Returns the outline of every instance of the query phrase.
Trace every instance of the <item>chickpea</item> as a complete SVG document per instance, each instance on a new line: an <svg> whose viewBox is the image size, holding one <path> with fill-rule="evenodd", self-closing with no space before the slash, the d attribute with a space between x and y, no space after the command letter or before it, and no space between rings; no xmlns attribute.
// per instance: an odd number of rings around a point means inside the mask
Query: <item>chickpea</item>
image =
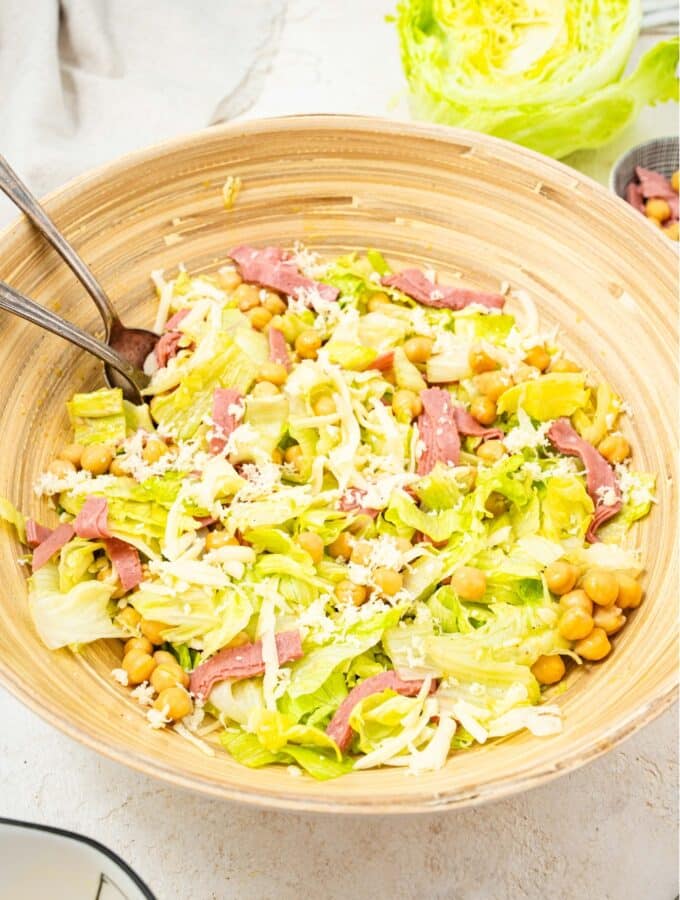
<svg viewBox="0 0 680 900"><path fill-rule="evenodd" d="M480 348L475 348L470 351L468 358L470 368L473 373L479 374L496 370L499 368L499 363L484 350Z"/></svg>
<svg viewBox="0 0 680 900"><path fill-rule="evenodd" d="M621 463L630 455L631 449L629 443L622 435L607 435L599 444L597 449L603 457L613 464Z"/></svg>
<svg viewBox="0 0 680 900"><path fill-rule="evenodd" d="M666 200L659 198L650 198L645 205L645 213L647 217L655 219L661 222L665 221L670 217L671 213L670 207Z"/></svg>
<svg viewBox="0 0 680 900"><path fill-rule="evenodd" d="M129 684L139 684L149 679L156 666L156 662L151 655L142 651L137 649L133 649L123 657L122 664L122 668L127 672Z"/></svg>
<svg viewBox="0 0 680 900"><path fill-rule="evenodd" d="M47 471L59 478L64 478L71 474L76 472L76 467L72 462L61 459L54 459L49 465Z"/></svg>
<svg viewBox="0 0 680 900"><path fill-rule="evenodd" d="M241 277L235 269L228 267L224 267L218 271L218 281L221 288L230 293L236 290L242 283Z"/></svg>
<svg viewBox="0 0 680 900"><path fill-rule="evenodd" d="M619 588L617 600L618 607L624 610L636 608L640 605L642 598L642 589L638 581L634 578L624 573L618 573L617 578Z"/></svg>
<svg viewBox="0 0 680 900"><path fill-rule="evenodd" d="M560 619L558 626L559 633L568 640L579 640L588 636L593 629L594 625L593 618L583 609L577 607L573 607L565 610Z"/></svg>
<svg viewBox="0 0 680 900"><path fill-rule="evenodd" d="M609 607L598 607L593 617L595 626L601 628L608 636L617 632L625 625L626 617L618 606L614 605Z"/></svg>
<svg viewBox="0 0 680 900"><path fill-rule="evenodd" d="M571 565L567 562L559 560L547 566L544 573L547 585L551 592L558 595L562 595L572 590L576 582L578 575L578 571L575 566Z"/></svg>
<svg viewBox="0 0 680 900"><path fill-rule="evenodd" d="M247 315L253 328L259 331L263 331L273 317L271 312L263 306L257 306L247 312Z"/></svg>
<svg viewBox="0 0 680 900"><path fill-rule="evenodd" d="M122 466L123 457L115 456L112 461L109 467L109 474L119 477L125 477L129 476L129 472Z"/></svg>
<svg viewBox="0 0 680 900"><path fill-rule="evenodd" d="M339 536L332 542L328 546L328 552L331 557L336 558L342 558L346 560L350 559L352 551L352 544L349 535L345 532L341 532Z"/></svg>
<svg viewBox="0 0 680 900"><path fill-rule="evenodd" d="M413 337L404 342L403 349L409 361L413 363L425 363L431 356L434 342L431 338L425 337Z"/></svg>
<svg viewBox="0 0 680 900"><path fill-rule="evenodd" d="M295 349L299 357L303 359L316 359L318 351L321 346L321 337L314 329L308 329L301 332L295 340Z"/></svg>
<svg viewBox="0 0 680 900"><path fill-rule="evenodd" d="M253 388L251 392L251 396L256 397L271 397L279 394L280 392L279 388L274 384L269 381L259 381Z"/></svg>
<svg viewBox="0 0 680 900"><path fill-rule="evenodd" d="M492 516L496 517L504 514L508 509L508 502L506 497L499 492L493 491L489 495L485 503L485 508Z"/></svg>
<svg viewBox="0 0 680 900"><path fill-rule="evenodd" d="M316 416L327 416L335 414L337 410L336 404L333 398L327 395L325 395L318 398L313 404L313 411Z"/></svg>
<svg viewBox="0 0 680 900"><path fill-rule="evenodd" d="M205 545L206 550L213 550L227 546L239 546L239 541L235 536L231 535L225 529L216 529L206 534Z"/></svg>
<svg viewBox="0 0 680 900"><path fill-rule="evenodd" d="M474 383L478 392L490 398L494 403L498 401L499 397L512 385L512 379L507 375L499 371L485 372L474 377Z"/></svg>
<svg viewBox="0 0 680 900"><path fill-rule="evenodd" d="M567 373L571 372L575 373L581 371L580 367L574 362L565 358L561 358L550 363L549 371L553 373Z"/></svg>
<svg viewBox="0 0 680 900"><path fill-rule="evenodd" d="M73 464L77 468L79 468L82 454L84 447L80 444L76 443L72 443L64 446L59 454L59 459L67 461Z"/></svg>
<svg viewBox="0 0 680 900"><path fill-rule="evenodd" d="M361 565L367 565L371 555L372 547L370 541L360 540L355 542L352 548L350 556L350 560L354 563Z"/></svg>
<svg viewBox="0 0 680 900"><path fill-rule="evenodd" d="M153 438L148 440L142 451L142 457L144 461L151 464L156 462L164 455L168 452L168 447L163 441Z"/></svg>
<svg viewBox="0 0 680 900"><path fill-rule="evenodd" d="M176 657L169 651L158 650L153 653L154 659L158 665L178 665Z"/></svg>
<svg viewBox="0 0 680 900"><path fill-rule="evenodd" d="M154 620L150 620L142 619L140 625L142 634L150 640L152 644L159 645L163 643L165 639L161 633L171 627L165 623Z"/></svg>
<svg viewBox="0 0 680 900"><path fill-rule="evenodd" d="M280 363L266 362L262 364L259 372L256 377L256 382L268 382L277 386L281 386L287 381L288 374L286 367Z"/></svg>
<svg viewBox="0 0 680 900"><path fill-rule="evenodd" d="M342 603L352 603L357 606L362 605L367 600L368 594L366 587L362 585L358 585L348 580L342 580L335 586L335 594L338 600Z"/></svg>
<svg viewBox="0 0 680 900"><path fill-rule="evenodd" d="M153 650L153 646L147 638L143 637L133 637L126 641L124 648L124 654L127 654L133 650L137 650L152 656Z"/></svg>
<svg viewBox="0 0 680 900"><path fill-rule="evenodd" d="M592 617L593 613L593 602L583 590L578 589L564 593L560 599L560 606L562 610L575 609L580 609Z"/></svg>
<svg viewBox="0 0 680 900"><path fill-rule="evenodd" d="M680 187L680 171L674 171L671 177L671 184L674 191L679 191Z"/></svg>
<svg viewBox="0 0 680 900"><path fill-rule="evenodd" d="M263 307L269 311L273 315L281 315L286 312L287 306L285 302L277 293L270 291L266 291L264 298L261 302Z"/></svg>
<svg viewBox="0 0 680 900"><path fill-rule="evenodd" d="M601 627L595 627L589 635L574 644L573 648L576 653L584 659L591 661L597 661L602 659L608 655L611 649L611 645L605 632Z"/></svg>
<svg viewBox="0 0 680 900"><path fill-rule="evenodd" d="M454 572L451 578L451 585L456 592L462 599L474 601L482 598L486 591L487 583L485 573L478 568L469 566L462 566Z"/></svg>
<svg viewBox="0 0 680 900"><path fill-rule="evenodd" d="M416 393L410 390L401 389L394 392L392 403L392 409L398 421L405 423L409 423L421 413L423 408L421 399Z"/></svg>
<svg viewBox="0 0 680 900"><path fill-rule="evenodd" d="M284 459L286 463L293 465L297 465L303 456L304 455L302 447L298 444L294 444L287 448L284 453Z"/></svg>
<svg viewBox="0 0 680 900"><path fill-rule="evenodd" d="M489 440L480 444L475 452L478 458L485 462L491 464L500 460L505 453L505 448L503 444L500 440Z"/></svg>
<svg viewBox="0 0 680 900"><path fill-rule="evenodd" d="M470 406L470 414L481 424L486 426L491 425L496 418L497 414L496 404L489 396L481 395L472 400Z"/></svg>
<svg viewBox="0 0 680 900"><path fill-rule="evenodd" d="M388 596L392 596L402 589L403 585L403 576L399 573L387 567L377 567L373 574L373 580L382 593Z"/></svg>
<svg viewBox="0 0 680 900"><path fill-rule="evenodd" d="M596 604L600 606L611 606L616 600L618 596L618 581L614 573L604 570L592 569L585 574L581 580L581 586L592 600Z"/></svg>
<svg viewBox="0 0 680 900"><path fill-rule="evenodd" d="M81 456L81 467L94 475L98 475L103 474L108 471L114 456L113 451L109 446L99 443L95 443L85 447Z"/></svg>
<svg viewBox="0 0 680 900"><path fill-rule="evenodd" d="M524 359L525 364L538 369L542 372L546 370L550 364L551 358L544 346L537 345L529 350Z"/></svg>
<svg viewBox="0 0 680 900"><path fill-rule="evenodd" d="M189 684L189 676L181 668L177 663L173 664L164 663L158 665L151 675L150 683L159 694L164 690L179 685L188 688Z"/></svg>
<svg viewBox="0 0 680 900"><path fill-rule="evenodd" d="M680 240L680 233L679 226L678 222L673 222L663 228L664 234L670 239L676 241Z"/></svg>
<svg viewBox="0 0 680 900"><path fill-rule="evenodd" d="M158 710L165 713L168 718L175 721L181 719L190 714L193 710L193 703L189 694L183 687L175 686L164 689L160 692L153 705Z"/></svg>
<svg viewBox="0 0 680 900"><path fill-rule="evenodd" d="M298 543L307 554L311 557L313 563L317 564L323 559L324 553L324 546L322 538L317 534L310 531L300 532L297 539Z"/></svg>
<svg viewBox="0 0 680 900"><path fill-rule="evenodd" d="M562 659L558 654L552 655L543 655L538 658L531 668L532 672L539 683L547 685L555 684L561 680L565 673L565 665Z"/></svg>
<svg viewBox="0 0 680 900"><path fill-rule="evenodd" d="M239 309L243 312L248 312L253 309L258 307L260 303L259 289L254 285L242 283L236 286L233 293L233 298L237 303Z"/></svg>
<svg viewBox="0 0 680 900"><path fill-rule="evenodd" d="M128 605L118 613L117 618L122 625L132 630L136 630L141 620L141 616L134 607Z"/></svg>
<svg viewBox="0 0 680 900"><path fill-rule="evenodd" d="M370 295L368 299L367 306L369 312L379 311L381 307L391 304L391 298L386 294L382 292L377 292Z"/></svg>

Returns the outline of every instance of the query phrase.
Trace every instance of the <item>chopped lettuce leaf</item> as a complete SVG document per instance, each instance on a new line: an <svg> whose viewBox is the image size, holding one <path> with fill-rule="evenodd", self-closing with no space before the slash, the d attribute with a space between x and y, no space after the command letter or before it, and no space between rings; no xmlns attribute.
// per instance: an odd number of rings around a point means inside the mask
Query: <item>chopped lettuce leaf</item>
<svg viewBox="0 0 680 900"><path fill-rule="evenodd" d="M39 569L30 577L28 601L31 617L39 635L48 648L55 649L69 645L92 642L102 638L123 637L124 631L113 622L110 602L115 586L94 579L81 582L66 592L60 591L58 566L50 561Z"/></svg>
<svg viewBox="0 0 680 900"><path fill-rule="evenodd" d="M122 391L119 387L111 389L103 389L89 393L75 394L67 404L67 408L74 433L74 442L85 446L95 443L114 445L123 441L126 436L126 418Z"/></svg>
<svg viewBox="0 0 680 900"><path fill-rule="evenodd" d="M549 373L532 380L521 382L509 388L500 396L497 406L498 414L515 413L519 407L524 410L530 417L539 421L545 421L564 416L570 416L588 403L590 392L585 383L586 377L585 373Z"/></svg>

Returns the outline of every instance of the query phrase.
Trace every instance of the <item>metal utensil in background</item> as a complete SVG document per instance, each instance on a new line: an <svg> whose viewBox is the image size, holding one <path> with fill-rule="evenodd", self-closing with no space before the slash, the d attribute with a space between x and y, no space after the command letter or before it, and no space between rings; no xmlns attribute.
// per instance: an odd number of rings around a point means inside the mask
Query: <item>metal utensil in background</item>
<svg viewBox="0 0 680 900"><path fill-rule="evenodd" d="M641 33L648 33L652 32L665 33L671 33L678 30L679 16L679 12L678 3L670 0L646 0L643 3L643 13L642 18Z"/></svg>
<svg viewBox="0 0 680 900"><path fill-rule="evenodd" d="M121 387L126 393L139 396L139 389L148 383L148 378L142 371L145 359L154 348L159 339L159 335L145 329L129 328L123 324L110 299L90 269L63 235L30 191L0 154L0 188L24 213L57 252L82 284L94 302L103 320L107 344L113 349L117 362L105 362L105 373L108 384ZM101 342L91 339L101 345L98 351L84 346L83 340L85 333L56 316L51 317L51 326L47 325L47 318L39 322L35 307L40 306L27 298L22 298L24 312L18 312L16 292L4 285L5 297L14 294L14 299L4 303L15 303L15 308L7 310L18 313L41 327L48 328L102 359ZM133 368L120 382L121 358ZM69 334L55 329L68 327ZM27 302L31 306L29 318Z"/></svg>

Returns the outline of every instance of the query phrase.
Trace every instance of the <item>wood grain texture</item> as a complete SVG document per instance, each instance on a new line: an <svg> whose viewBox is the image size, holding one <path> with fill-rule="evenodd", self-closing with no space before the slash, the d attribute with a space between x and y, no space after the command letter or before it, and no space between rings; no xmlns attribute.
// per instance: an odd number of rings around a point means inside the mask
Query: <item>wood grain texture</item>
<svg viewBox="0 0 680 900"><path fill-rule="evenodd" d="M216 270L231 245L248 242L290 245L298 239L328 255L368 246L381 248L396 265L410 263L437 268L444 280L460 277L474 287L496 289L502 281L531 292L545 328L560 324L568 353L606 377L635 410L630 436L636 466L659 472L658 506L634 537L645 553L647 598L615 642L615 650L605 663L575 670L558 700L564 712L564 733L542 740L523 733L453 757L443 771L414 778L394 769L357 773L327 784L290 776L285 769L247 770L223 754L209 757L172 732L151 732L140 707L109 676L121 653L118 642L101 642L79 655L45 650L28 620L24 574L17 564L22 549L12 537L0 542L0 680L29 706L70 735L114 759L175 784L217 796L274 807L343 812L400 812L445 809L497 798L534 786L594 758L653 718L673 701L677 684L677 479L673 480L676 449L677 257L667 242L622 201L567 167L505 142L457 130L330 115L242 123L207 131L136 153L72 182L46 199L47 208L103 282L129 325L150 326L155 302L148 272L159 267L172 274L181 261L193 272ZM2 314L0 318L0 429L5 447L0 466L0 493L50 523L55 513L39 506L30 486L67 432L64 402L74 391L102 383L98 365L54 337ZM0 235L0 277L87 328L99 326L95 308L55 255L23 220ZM229 173L243 178L243 188L233 210L225 212L220 190Z"/></svg>

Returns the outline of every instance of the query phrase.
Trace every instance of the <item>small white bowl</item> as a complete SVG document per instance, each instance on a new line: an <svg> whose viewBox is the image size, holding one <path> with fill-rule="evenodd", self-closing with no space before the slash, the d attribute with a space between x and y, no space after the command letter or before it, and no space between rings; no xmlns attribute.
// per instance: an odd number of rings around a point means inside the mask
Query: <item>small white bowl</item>
<svg viewBox="0 0 680 900"><path fill-rule="evenodd" d="M4 900L28 900L28 898L49 897L57 900L154 900L154 895L136 874L120 857L98 842L73 832L41 825L0 818L0 894Z"/></svg>

